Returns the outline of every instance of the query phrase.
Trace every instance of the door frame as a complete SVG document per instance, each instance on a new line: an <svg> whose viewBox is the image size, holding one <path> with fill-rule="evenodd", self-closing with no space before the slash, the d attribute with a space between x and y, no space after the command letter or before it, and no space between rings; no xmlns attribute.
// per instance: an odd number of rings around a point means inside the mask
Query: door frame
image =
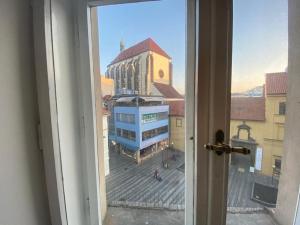
<svg viewBox="0 0 300 225"><path fill-rule="evenodd" d="M230 94L231 58L232 15L232 0L221 1L215 0L186 0L187 4L187 36L187 56L186 107L186 148L191 150L186 155L186 225L225 225L226 219L228 156L219 157L204 150L204 144L214 142L214 132L218 129L224 129L228 142L229 130ZM52 224L69 224L71 212L66 199L72 194L65 189L64 162L61 157L62 149L60 136L62 131L58 123L65 123L59 120L60 109L57 102L59 98L57 91L57 86L55 58L55 44L53 38L53 19L57 19L53 13L52 3L59 0L49 0L39 1L33 0L38 7L34 7L35 19L35 44L38 92L43 144L46 171L46 179ZM80 147L82 151L80 166L84 175L77 178L83 182L83 192L81 197L83 202L79 204L77 210L80 210L85 217L85 224L102 224L101 220L100 206L97 150L96 121L92 51L91 46L91 23L90 18L91 8L100 5L147 1L143 0L76 0L69 13L74 15L74 28L74 47L76 56L73 62L78 72L75 77L78 87L75 91L78 97L78 121L73 121L79 124Z"/></svg>
<svg viewBox="0 0 300 225"><path fill-rule="evenodd" d="M222 1L214 0L202 0L198 6L198 19L197 56L197 62L196 97L196 129L195 137L196 142L197 162L197 224L218 225L226 225L228 178L229 156L226 154L219 156L213 152L208 152L203 146L208 143L215 143L215 132L220 129L224 131L225 135L225 142L229 143L230 121L231 81L232 40L232 24L233 4L232 0L226 0Z"/></svg>

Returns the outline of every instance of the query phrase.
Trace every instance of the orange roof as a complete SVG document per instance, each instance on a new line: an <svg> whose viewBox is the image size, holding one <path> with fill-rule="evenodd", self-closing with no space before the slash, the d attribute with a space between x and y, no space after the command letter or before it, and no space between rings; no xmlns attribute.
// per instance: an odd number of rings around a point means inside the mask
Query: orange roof
<svg viewBox="0 0 300 225"><path fill-rule="evenodd" d="M176 101L168 101L169 107L169 115L172 116L184 116L185 114L185 101L183 100L178 100Z"/></svg>
<svg viewBox="0 0 300 225"><path fill-rule="evenodd" d="M286 94L287 92L287 81L288 77L286 72L281 72L277 73L267 73L266 76L266 95L279 95Z"/></svg>
<svg viewBox="0 0 300 225"><path fill-rule="evenodd" d="M165 84L160 83L156 83L154 82L153 84L162 95L163 97L168 98L183 98L183 97L173 86Z"/></svg>
<svg viewBox="0 0 300 225"><path fill-rule="evenodd" d="M158 44L157 44L150 38L149 38L145 40L137 44L136 44L129 48L124 50L121 52L119 54L110 64L110 65L138 55L144 52L148 51L152 51L156 53L171 59L171 58L164 50L160 48Z"/></svg>
<svg viewBox="0 0 300 225"><path fill-rule="evenodd" d="M241 120L260 121L264 121L265 119L265 98L263 97L232 97L231 100L231 119L236 120Z"/></svg>

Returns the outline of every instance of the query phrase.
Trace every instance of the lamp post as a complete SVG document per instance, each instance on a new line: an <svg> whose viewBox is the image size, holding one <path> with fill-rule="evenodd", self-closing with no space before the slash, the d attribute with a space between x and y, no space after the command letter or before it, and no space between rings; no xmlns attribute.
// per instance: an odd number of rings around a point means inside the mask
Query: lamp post
<svg viewBox="0 0 300 225"><path fill-rule="evenodd" d="M163 147L161 147L161 151L162 159L162 165L164 165L163 152Z"/></svg>
<svg viewBox="0 0 300 225"><path fill-rule="evenodd" d="M167 149L166 154L167 154L166 161L168 161L169 157L168 159L168 155L169 145L167 143L166 147L166 151Z"/></svg>

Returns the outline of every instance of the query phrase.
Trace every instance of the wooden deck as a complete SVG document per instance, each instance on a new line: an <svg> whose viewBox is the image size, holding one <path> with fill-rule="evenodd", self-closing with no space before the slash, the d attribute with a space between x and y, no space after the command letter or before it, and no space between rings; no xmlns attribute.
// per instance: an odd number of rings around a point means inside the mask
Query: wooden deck
<svg viewBox="0 0 300 225"><path fill-rule="evenodd" d="M185 199L184 186L185 179L184 174L184 153L180 152L173 152L169 151L169 157L176 154L176 161L169 159L169 169L162 168L162 153L166 158L166 152L160 153L138 166L133 160L128 158L113 151L110 151L110 173L106 178L106 187L108 206L131 206L145 208L155 208L180 209L184 209L184 203ZM230 211L233 208L244 208L259 209L263 207L258 203L254 202L250 199L252 190L252 186L254 181L271 184L271 178L247 172L240 172L236 166L231 166L230 170L228 194L228 206ZM155 169L159 170L162 181L160 182L153 177Z"/></svg>

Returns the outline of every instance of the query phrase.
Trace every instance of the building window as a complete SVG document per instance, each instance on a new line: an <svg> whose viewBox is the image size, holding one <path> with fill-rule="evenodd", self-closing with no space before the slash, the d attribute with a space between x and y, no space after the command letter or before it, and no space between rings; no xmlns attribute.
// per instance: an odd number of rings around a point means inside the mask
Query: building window
<svg viewBox="0 0 300 225"><path fill-rule="evenodd" d="M136 60L134 63L134 89L135 93L138 93L139 95L139 75L140 77L139 71L140 63L139 65L139 60Z"/></svg>
<svg viewBox="0 0 300 225"><path fill-rule="evenodd" d="M142 117L142 123L148 123L157 121L167 119L168 117L168 112L158 112L160 113L155 113L143 114Z"/></svg>
<svg viewBox="0 0 300 225"><path fill-rule="evenodd" d="M136 140L136 133L133 131L131 131L123 129L117 128L117 136L128 139L134 141Z"/></svg>
<svg viewBox="0 0 300 225"><path fill-rule="evenodd" d="M176 118L176 127L182 127L182 119Z"/></svg>
<svg viewBox="0 0 300 225"><path fill-rule="evenodd" d="M126 75L125 72L126 74L125 66L126 65L122 64L121 69L121 88L126 88Z"/></svg>
<svg viewBox="0 0 300 225"><path fill-rule="evenodd" d="M116 119L118 122L122 122L127 123L135 124L135 115L133 114L117 113L116 114Z"/></svg>
<svg viewBox="0 0 300 225"><path fill-rule="evenodd" d="M279 115L285 115L286 113L286 103L284 102L280 102L279 105Z"/></svg>
<svg viewBox="0 0 300 225"><path fill-rule="evenodd" d="M142 134L142 140L144 141L149 139L160 135L168 132L168 126L165 126L161 127L153 129L146 131L145 130Z"/></svg>

